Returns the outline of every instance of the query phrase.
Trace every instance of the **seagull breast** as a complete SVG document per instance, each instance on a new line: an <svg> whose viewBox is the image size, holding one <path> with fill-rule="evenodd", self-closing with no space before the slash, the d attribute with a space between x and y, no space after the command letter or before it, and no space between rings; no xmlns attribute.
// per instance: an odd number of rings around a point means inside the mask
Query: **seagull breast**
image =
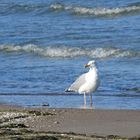
<svg viewBox="0 0 140 140"><path fill-rule="evenodd" d="M98 73L96 68L94 68L90 69L90 70L87 74L86 72L85 79L86 82L82 85L81 85L78 91L80 94L87 93L85 94L89 94L95 91L97 90L95 89L97 89L99 84Z"/></svg>

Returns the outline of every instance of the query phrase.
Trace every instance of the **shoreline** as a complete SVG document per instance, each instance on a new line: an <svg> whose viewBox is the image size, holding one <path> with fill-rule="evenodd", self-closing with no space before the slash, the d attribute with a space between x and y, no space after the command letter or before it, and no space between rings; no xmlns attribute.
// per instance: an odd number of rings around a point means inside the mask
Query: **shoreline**
<svg viewBox="0 0 140 140"><path fill-rule="evenodd" d="M130 139L134 138L136 139L140 138L140 110L113 110L105 109L107 110L91 109L70 109L58 108L60 109L52 108L25 108L17 106L10 106L6 104L0 104L0 138L3 138L5 132L7 136L12 138L14 135L7 134L8 130L15 132L15 137L19 133L18 137L24 137L32 133L33 133L35 138L37 134L38 135L43 136L57 137L55 138L71 137L74 139L90 139L94 138L95 140L99 138L102 140L106 138L111 139ZM22 132L23 130L28 132Z"/></svg>
<svg viewBox="0 0 140 140"><path fill-rule="evenodd" d="M80 96L78 93L76 96L74 95L67 96L67 95L52 96L37 96L39 95L32 96L26 95L28 96L23 95L25 96L20 95L16 96L4 95L5 96L0 95L0 102L5 103L11 105L15 105L23 107L32 108L38 108L38 107L42 108L46 107L53 108L79 108L83 108L83 96ZM108 97L94 96L93 99L93 108L96 109L114 109L121 110L139 110L140 108L140 103L138 99L139 98L126 98L114 97L112 98ZM89 101L90 101L88 97L87 98L87 108L90 108ZM28 99L28 103L27 101ZM125 99L125 103L124 101Z"/></svg>

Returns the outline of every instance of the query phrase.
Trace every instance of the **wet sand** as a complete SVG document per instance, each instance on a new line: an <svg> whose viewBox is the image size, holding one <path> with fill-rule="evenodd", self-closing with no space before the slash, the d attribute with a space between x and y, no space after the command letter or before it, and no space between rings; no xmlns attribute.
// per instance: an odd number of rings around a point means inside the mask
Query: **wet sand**
<svg viewBox="0 0 140 140"><path fill-rule="evenodd" d="M15 137L27 137L25 138L33 137L37 139L38 136L43 137L47 137L59 139L63 138L82 139L109 139L130 139L135 138L133 139L138 139L140 135L140 111L134 110L104 110L82 109L58 109L40 108L36 109L26 108L4 105L0 105L0 140L3 136L7 136L11 138ZM11 133L6 134L9 130Z"/></svg>

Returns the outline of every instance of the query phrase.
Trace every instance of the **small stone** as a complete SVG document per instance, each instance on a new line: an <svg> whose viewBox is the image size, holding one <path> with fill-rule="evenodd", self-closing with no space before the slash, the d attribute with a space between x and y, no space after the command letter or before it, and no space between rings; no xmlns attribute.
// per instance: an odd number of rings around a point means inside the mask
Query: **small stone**
<svg viewBox="0 0 140 140"><path fill-rule="evenodd" d="M61 136L65 136L65 134L60 134Z"/></svg>
<svg viewBox="0 0 140 140"><path fill-rule="evenodd" d="M57 121L55 121L54 124L59 124L59 122Z"/></svg>

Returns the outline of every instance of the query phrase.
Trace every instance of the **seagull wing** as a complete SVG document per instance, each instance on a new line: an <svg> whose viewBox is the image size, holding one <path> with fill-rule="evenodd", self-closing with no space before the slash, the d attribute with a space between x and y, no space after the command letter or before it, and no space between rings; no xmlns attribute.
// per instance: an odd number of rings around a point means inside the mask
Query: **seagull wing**
<svg viewBox="0 0 140 140"><path fill-rule="evenodd" d="M74 83L65 91L68 92L78 92L79 88L84 84L85 84L86 80L85 76L86 78L86 73L83 74L79 77L78 77Z"/></svg>

